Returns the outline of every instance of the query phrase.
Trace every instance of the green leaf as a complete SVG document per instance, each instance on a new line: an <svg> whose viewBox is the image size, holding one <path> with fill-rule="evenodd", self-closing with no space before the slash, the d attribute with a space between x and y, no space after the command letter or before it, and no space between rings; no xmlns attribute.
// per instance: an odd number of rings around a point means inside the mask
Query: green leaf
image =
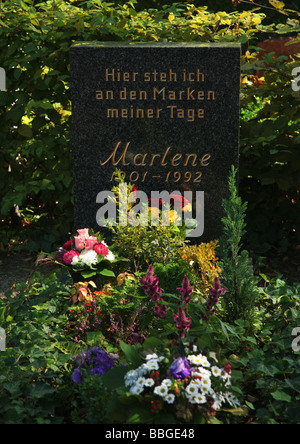
<svg viewBox="0 0 300 444"><path fill-rule="evenodd" d="M120 387L124 386L124 379L125 375L128 371L128 367L124 366L120 366L112 368L103 375L101 379L102 383L109 389L111 390L115 390Z"/></svg>
<svg viewBox="0 0 300 444"><path fill-rule="evenodd" d="M81 275L85 278L88 279L86 278L90 278L96 275L98 273L95 271L92 270L88 271L80 271Z"/></svg>
<svg viewBox="0 0 300 444"><path fill-rule="evenodd" d="M27 125L23 124L19 126L18 131L19 134L26 138L31 138L33 134L32 131L31 127L30 127Z"/></svg>
<svg viewBox="0 0 300 444"><path fill-rule="evenodd" d="M276 392L271 393L272 397L276 400L279 401L288 402L290 403L292 399L292 397L288 394L282 391L277 390Z"/></svg>
<svg viewBox="0 0 300 444"><path fill-rule="evenodd" d="M137 350L137 346L129 345L121 341L120 344L120 346L124 354L127 361L132 364L136 367L139 367L143 362Z"/></svg>
<svg viewBox="0 0 300 444"><path fill-rule="evenodd" d="M113 271L106 269L104 269L100 271L99 274L100 274L107 277L115 277L115 273Z"/></svg>
<svg viewBox="0 0 300 444"><path fill-rule="evenodd" d="M278 0L269 0L269 3L275 8L280 10L284 8L285 7L285 3L282 2Z"/></svg>

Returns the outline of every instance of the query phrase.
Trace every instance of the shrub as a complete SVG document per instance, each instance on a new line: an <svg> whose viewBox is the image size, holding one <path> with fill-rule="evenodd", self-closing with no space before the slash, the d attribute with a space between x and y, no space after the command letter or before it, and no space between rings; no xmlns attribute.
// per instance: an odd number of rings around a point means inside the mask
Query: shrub
<svg viewBox="0 0 300 444"><path fill-rule="evenodd" d="M195 277L195 286L200 292L204 294L208 294L209 288L213 286L214 278L220 275L221 269L217 263L218 257L217 259L215 251L219 242L215 241L212 241L208 243L203 243L199 245L192 245L185 244L180 251L181 258L189 264L189 268Z"/></svg>

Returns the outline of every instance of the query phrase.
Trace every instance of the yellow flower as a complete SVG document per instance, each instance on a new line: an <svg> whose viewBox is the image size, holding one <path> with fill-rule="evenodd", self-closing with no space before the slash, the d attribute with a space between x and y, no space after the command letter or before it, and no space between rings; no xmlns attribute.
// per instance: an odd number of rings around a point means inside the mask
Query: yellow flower
<svg viewBox="0 0 300 444"><path fill-rule="evenodd" d="M192 210L192 205L189 203L183 207L182 210L184 212L191 212Z"/></svg>
<svg viewBox="0 0 300 444"><path fill-rule="evenodd" d="M149 207L149 214L151 215L151 219L154 220L158 219L159 217L160 212L159 208L155 207L151 207L150 209Z"/></svg>
<svg viewBox="0 0 300 444"><path fill-rule="evenodd" d="M164 224L168 223L169 220L171 222L169 223L175 224L176 222L181 220L181 219L178 214L175 210L169 210L171 211L167 211L163 212L163 216L162 221Z"/></svg>

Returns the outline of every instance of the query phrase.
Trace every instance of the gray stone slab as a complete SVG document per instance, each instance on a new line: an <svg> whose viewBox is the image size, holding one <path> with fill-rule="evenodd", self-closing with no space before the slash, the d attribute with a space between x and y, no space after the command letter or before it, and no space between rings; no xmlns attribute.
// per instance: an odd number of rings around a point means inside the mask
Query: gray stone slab
<svg viewBox="0 0 300 444"><path fill-rule="evenodd" d="M145 44L117 42L76 43L71 49L72 129L75 206L75 228L89 227L99 231L95 216L100 206L95 202L99 191L110 190L114 183L111 176L117 167L126 173L126 179L150 195L151 191L192 191L195 197L197 191L204 191L205 202L204 215L204 233L200 240L205 241L219 237L221 231L222 201L228 194L228 176L232 164L238 167L240 71L240 44L154 43Z"/></svg>

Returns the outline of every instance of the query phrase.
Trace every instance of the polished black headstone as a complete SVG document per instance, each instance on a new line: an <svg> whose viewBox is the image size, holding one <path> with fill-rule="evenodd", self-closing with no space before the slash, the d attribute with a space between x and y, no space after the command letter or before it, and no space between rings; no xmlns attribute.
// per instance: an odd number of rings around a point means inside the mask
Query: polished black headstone
<svg viewBox="0 0 300 444"><path fill-rule="evenodd" d="M99 191L110 190L114 184L113 174L117 167L126 174L125 180L132 183L151 197L151 191L194 191L204 191L205 203L205 215L204 232L201 241L217 238L221 233L222 199L228 196L228 178L231 165L238 167L240 71L240 44L164 43L143 44L118 42L76 43L71 49L72 128L74 179L75 228L92 228L99 231L95 216L100 206L95 202Z"/></svg>

